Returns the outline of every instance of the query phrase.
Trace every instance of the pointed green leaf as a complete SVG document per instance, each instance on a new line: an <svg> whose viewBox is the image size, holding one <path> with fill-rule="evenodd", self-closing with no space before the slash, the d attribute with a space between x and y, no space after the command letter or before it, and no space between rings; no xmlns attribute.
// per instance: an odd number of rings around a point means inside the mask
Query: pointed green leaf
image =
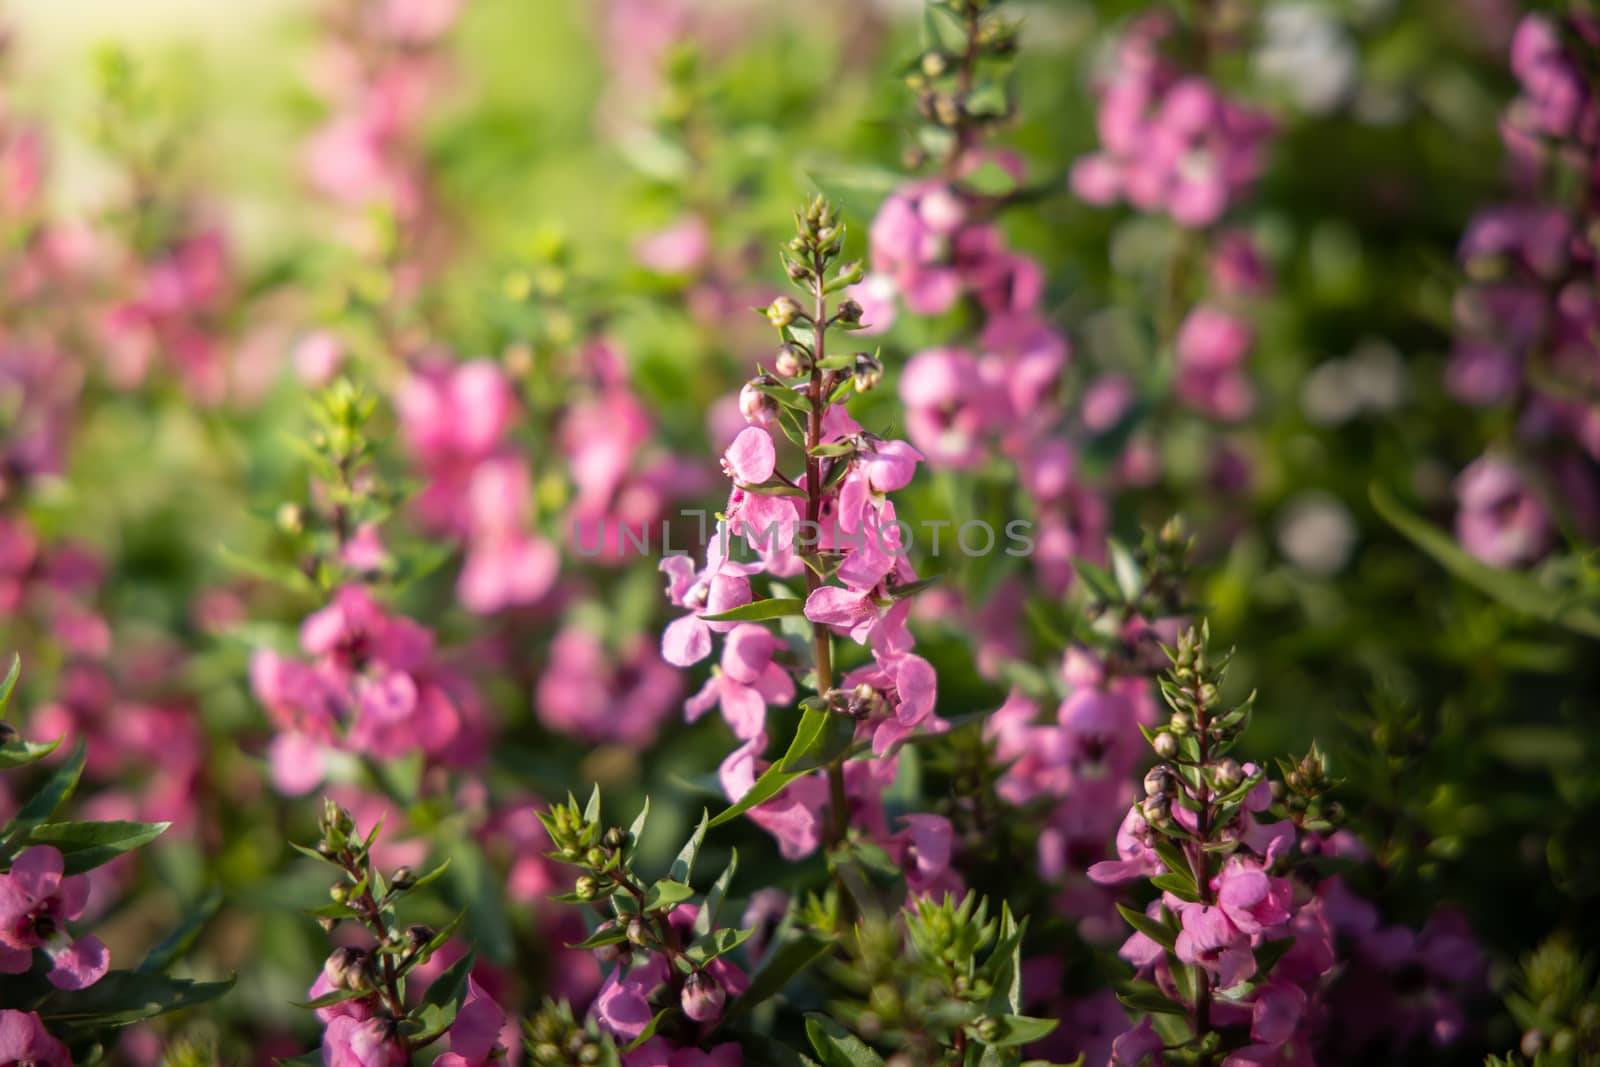
<svg viewBox="0 0 1600 1067"><path fill-rule="evenodd" d="M767 598L716 614L700 615L701 620L711 622L734 621L760 621L803 614L804 601L797 598Z"/></svg>

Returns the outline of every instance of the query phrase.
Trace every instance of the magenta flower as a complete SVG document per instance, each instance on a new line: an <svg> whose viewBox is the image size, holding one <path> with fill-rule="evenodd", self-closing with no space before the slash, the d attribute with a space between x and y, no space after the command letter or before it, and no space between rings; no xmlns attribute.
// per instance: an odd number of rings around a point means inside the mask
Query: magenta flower
<svg viewBox="0 0 1600 1067"><path fill-rule="evenodd" d="M72 1062L66 1046L47 1032L37 1014L8 1009L0 1010L0 1063L11 1065L33 1065L37 1067L72 1067Z"/></svg>
<svg viewBox="0 0 1600 1067"><path fill-rule="evenodd" d="M1455 487L1459 506L1456 521L1456 534L1462 545L1473 555L1494 566L1507 567L1530 562L1542 555L1548 546L1552 532L1547 510L1529 488L1517 468L1507 460L1487 453L1472 463L1458 476Z"/></svg>
<svg viewBox="0 0 1600 1067"><path fill-rule="evenodd" d="M393 1021L377 1017L360 1020L344 1014L329 1021L324 1031L321 1049L324 1067L403 1067L409 1060L393 1032Z"/></svg>
<svg viewBox="0 0 1600 1067"><path fill-rule="evenodd" d="M1213 881L1218 905L1235 928L1246 935L1256 935L1286 922L1290 916L1292 888L1288 880L1270 876L1257 864L1237 854L1232 857Z"/></svg>
<svg viewBox="0 0 1600 1067"><path fill-rule="evenodd" d="M742 1051L739 1045L731 1042L718 1045L705 1051L692 1047L676 1047L663 1038L653 1037L633 1051L622 1056L623 1067L743 1067Z"/></svg>
<svg viewBox="0 0 1600 1067"><path fill-rule="evenodd" d="M63 877L64 862L60 851L50 846L33 846L22 852L13 862L10 871L0 877L0 973L22 974L31 968L33 948L43 948L53 963L47 979L59 989L78 990L92 985L105 975L110 964L103 942L91 935L72 940L64 924L79 917L86 907L91 883L86 875Z"/></svg>
<svg viewBox="0 0 1600 1067"><path fill-rule="evenodd" d="M1175 952L1182 962L1202 968L1215 977L1218 989L1227 989L1252 976L1255 971L1255 961L1249 938L1232 925L1220 907L1169 901L1169 906L1180 912L1182 926L1175 945Z"/></svg>
<svg viewBox="0 0 1600 1067"><path fill-rule="evenodd" d="M500 1044L500 1036L506 1022L506 1013L482 988L474 978L469 977L467 995L449 1031L450 1050L434 1060L437 1067L489 1067L503 1059L505 1051Z"/></svg>
<svg viewBox="0 0 1600 1067"><path fill-rule="evenodd" d="M737 626L727 634L721 660L721 670L713 673L699 693L689 699L685 707L688 720L694 722L714 704L719 704L724 718L738 739L747 740L764 734L766 709L769 705L782 706L793 700L796 690L788 671L773 661L773 654L784 647L782 642L763 626L747 623Z"/></svg>

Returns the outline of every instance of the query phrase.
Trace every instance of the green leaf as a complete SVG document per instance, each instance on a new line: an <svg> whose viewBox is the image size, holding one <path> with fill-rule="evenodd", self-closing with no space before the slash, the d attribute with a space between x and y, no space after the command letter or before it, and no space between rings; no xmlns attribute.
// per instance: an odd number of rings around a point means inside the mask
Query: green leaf
<svg viewBox="0 0 1600 1067"><path fill-rule="evenodd" d="M737 868L738 854L735 848L730 853L729 862L714 884L695 919L693 931L697 936L702 936L710 932L715 925L717 917Z"/></svg>
<svg viewBox="0 0 1600 1067"><path fill-rule="evenodd" d="M724 1017L725 1022L746 1014L763 1002L782 991L792 980L832 950L833 942L803 933L768 951L760 966L751 977L749 985L744 994L727 1006Z"/></svg>
<svg viewBox="0 0 1600 1067"><path fill-rule="evenodd" d="M1590 605L1582 604L1519 573L1490 566L1468 553L1450 536L1405 508L1382 486L1375 483L1369 488L1369 497L1380 516L1456 577L1472 585L1491 598L1524 615L1567 628L1590 637L1600 638L1600 612Z"/></svg>
<svg viewBox="0 0 1600 1067"><path fill-rule="evenodd" d="M273 1060L280 1067L323 1067L323 1058L320 1050L289 1058L278 1057Z"/></svg>
<svg viewBox="0 0 1600 1067"><path fill-rule="evenodd" d="M460 841L453 853L453 859L443 883L453 905L465 911L471 940L495 962L505 964L512 963L512 948L515 942L504 907L503 885L491 869L478 846L470 841Z"/></svg>
<svg viewBox="0 0 1600 1067"><path fill-rule="evenodd" d="M837 759L847 751L854 732L854 719L809 706L803 714L794 738L784 756L765 771L740 799L708 822L712 828L730 821L742 813L774 796L797 777ZM843 736L844 725L849 727L849 736Z"/></svg>
<svg viewBox="0 0 1600 1067"><path fill-rule="evenodd" d="M20 655L14 653L10 667L3 681L0 681L0 720L4 719L15 686L20 676Z"/></svg>
<svg viewBox="0 0 1600 1067"><path fill-rule="evenodd" d="M585 822L593 825L599 821L601 813L601 794L599 785L595 784L592 788L591 794L586 804L583 817Z"/></svg>
<svg viewBox="0 0 1600 1067"><path fill-rule="evenodd" d="M1117 910L1132 927L1164 948L1172 949L1175 944L1177 932L1165 924L1139 911L1118 903Z"/></svg>
<svg viewBox="0 0 1600 1067"><path fill-rule="evenodd" d="M1098 600L1108 604L1121 603L1120 588L1111 574L1104 569L1086 560L1074 558L1071 564Z"/></svg>
<svg viewBox="0 0 1600 1067"><path fill-rule="evenodd" d="M77 785L86 761L86 741L80 739L71 756L22 807L11 824L8 839L17 840L21 832L27 831L51 818L71 796Z"/></svg>
<svg viewBox="0 0 1600 1067"><path fill-rule="evenodd" d="M310 1010L327 1007L365 996L373 991L369 989L343 989L328 992L309 1001L301 1002L291 1002L297 1007Z"/></svg>
<svg viewBox="0 0 1600 1067"><path fill-rule="evenodd" d="M1181 899L1190 902L1198 902L1200 898L1193 881L1189 876L1169 873L1151 878L1151 884L1162 891L1170 892Z"/></svg>
<svg viewBox="0 0 1600 1067"><path fill-rule="evenodd" d="M229 991L234 986L234 979L218 982L201 982L174 978L161 974L113 970L87 989L72 991L56 990L37 1007L38 1015L60 1036L77 1036L62 1031L84 1031L123 1026L162 1014L215 1000Z"/></svg>
<svg viewBox="0 0 1600 1067"><path fill-rule="evenodd" d="M1181 846L1169 839L1157 836L1152 846L1170 873L1189 879L1189 884L1192 890L1193 883L1188 856Z"/></svg>
<svg viewBox="0 0 1600 1067"><path fill-rule="evenodd" d="M650 800L647 795L638 814L632 823L629 830L629 843L636 847L641 840L650 810Z"/></svg>
<svg viewBox="0 0 1600 1067"><path fill-rule="evenodd" d="M444 1033L454 1021L468 993L470 976L475 959L475 952L470 950L463 957L443 972L430 984L412 1018L422 1026L413 1044L420 1044Z"/></svg>
<svg viewBox="0 0 1600 1067"><path fill-rule="evenodd" d="M785 771L795 775L826 767L848 751L854 739L856 723L851 717L822 709L808 708L802 719L802 728L806 717L813 717L813 728L796 737L798 742L804 737L804 746L797 751L793 745L781 763Z"/></svg>
<svg viewBox="0 0 1600 1067"><path fill-rule="evenodd" d="M438 930L433 937L411 955L397 971L397 976L402 978L429 959L439 949L444 946L462 925L468 915L462 911Z"/></svg>
<svg viewBox="0 0 1600 1067"><path fill-rule="evenodd" d="M1187 1016L1189 1012L1186 1006L1161 994L1152 988L1142 988L1116 994L1119 1001L1133 1012Z"/></svg>
<svg viewBox="0 0 1600 1067"><path fill-rule="evenodd" d="M695 830L669 868L668 878L687 885L690 881L694 864L705 838L708 826L708 813L703 809L701 818Z"/></svg>
<svg viewBox="0 0 1600 1067"><path fill-rule="evenodd" d="M721 928L698 938L685 950L685 955L696 964L703 965L734 950L744 943L754 933L752 929Z"/></svg>
<svg viewBox="0 0 1600 1067"><path fill-rule="evenodd" d="M804 392L779 384L754 384L754 388L773 399L783 406L795 411L807 414L811 413L811 405L808 395Z"/></svg>
<svg viewBox="0 0 1600 1067"><path fill-rule="evenodd" d="M408 886L404 888L391 888L387 901L392 903L425 888L441 878L448 870L452 861L450 857L446 857L443 862L426 873L418 877Z"/></svg>
<svg viewBox="0 0 1600 1067"><path fill-rule="evenodd" d="M1110 539L1109 550L1112 562L1112 570L1116 584L1125 602L1132 602L1137 599L1143 590L1145 582L1143 571L1130 550L1116 539Z"/></svg>
<svg viewBox="0 0 1600 1067"><path fill-rule="evenodd" d="M1007 1013L993 1018L999 1025L999 1036L984 1043L996 1047L1011 1047L1034 1042L1046 1036L1055 1030L1059 1024L1059 1020L1030 1017Z"/></svg>
<svg viewBox="0 0 1600 1067"><path fill-rule="evenodd" d="M824 1067L883 1067L884 1062L880 1056L860 1039L829 1017L820 1013L812 1012L805 1015L807 1034Z"/></svg>
<svg viewBox="0 0 1600 1067"><path fill-rule="evenodd" d="M689 885L667 879L661 879L654 883L646 893L642 906L647 911L672 907L692 898L694 894L693 890Z"/></svg>
<svg viewBox="0 0 1600 1067"><path fill-rule="evenodd" d="M633 1051L654 1036L664 1018L673 1010L670 1004L656 1013L638 1036L621 1050L625 1053Z"/></svg>
<svg viewBox="0 0 1600 1067"><path fill-rule="evenodd" d="M804 601L797 598L770 598L760 600L720 613L699 616L702 620L710 622L735 621L760 621L803 614Z"/></svg>
<svg viewBox="0 0 1600 1067"><path fill-rule="evenodd" d="M148 952L136 969L141 973L161 973L186 954L220 908L223 898L220 889L213 888L204 896L186 907L181 922Z"/></svg>
<svg viewBox="0 0 1600 1067"><path fill-rule="evenodd" d="M622 942L627 939L625 928L614 923L598 929L587 938L576 944L570 944L566 947L577 950L588 950Z"/></svg>
<svg viewBox="0 0 1600 1067"><path fill-rule="evenodd" d="M0 745L0 770L7 770L33 763L49 755L59 747L61 738L52 741L40 743L21 741L15 741Z"/></svg>
<svg viewBox="0 0 1600 1067"><path fill-rule="evenodd" d="M65 875L75 875L98 867L124 853L152 841L169 827L171 823L116 822L48 823L34 827L26 836L26 844L52 846L63 854Z"/></svg>
<svg viewBox="0 0 1600 1067"><path fill-rule="evenodd" d="M809 454L815 457L824 458L838 457L855 454L856 446L849 441L841 441L821 444L809 450Z"/></svg>

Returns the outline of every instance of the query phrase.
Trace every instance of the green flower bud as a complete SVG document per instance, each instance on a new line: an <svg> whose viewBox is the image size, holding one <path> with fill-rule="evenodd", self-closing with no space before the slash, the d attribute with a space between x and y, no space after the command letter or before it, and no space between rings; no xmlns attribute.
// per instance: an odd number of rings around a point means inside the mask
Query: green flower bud
<svg viewBox="0 0 1600 1067"><path fill-rule="evenodd" d="M781 328L786 327L793 323L802 313L799 305L793 298L786 296L779 296L769 306L765 312L767 318L774 327Z"/></svg>

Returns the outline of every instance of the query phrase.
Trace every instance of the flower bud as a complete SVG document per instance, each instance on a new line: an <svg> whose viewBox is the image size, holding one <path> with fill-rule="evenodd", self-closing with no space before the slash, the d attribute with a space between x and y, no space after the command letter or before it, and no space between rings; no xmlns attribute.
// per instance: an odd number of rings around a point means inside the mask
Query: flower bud
<svg viewBox="0 0 1600 1067"><path fill-rule="evenodd" d="M703 971L697 971L688 977L682 990L681 1005L684 1013L695 1022L712 1022L720 1018L726 999L726 991L714 977Z"/></svg>
<svg viewBox="0 0 1600 1067"><path fill-rule="evenodd" d="M627 940L635 944L644 945L646 937L646 929L643 921L639 916L630 918L626 930Z"/></svg>
<svg viewBox="0 0 1600 1067"><path fill-rule="evenodd" d="M780 328L786 327L793 323L801 314L801 309L797 301L787 296L778 296L768 307L765 311L766 316L771 324L775 327Z"/></svg>
<svg viewBox="0 0 1600 1067"><path fill-rule="evenodd" d="M613 826L607 830L602 840L602 844L607 850L614 851L621 849L626 843L626 833L619 827Z"/></svg>
<svg viewBox="0 0 1600 1067"><path fill-rule="evenodd" d="M1238 787L1244 780L1243 769L1236 759L1227 758L1217 764L1214 774L1216 787L1225 792L1230 791Z"/></svg>
<svg viewBox="0 0 1600 1067"><path fill-rule="evenodd" d="M785 377L795 377L809 372L809 362L804 351L794 344L785 344L778 350L774 363L774 369L778 375Z"/></svg>
<svg viewBox="0 0 1600 1067"><path fill-rule="evenodd" d="M999 1021L986 1015L976 1023L975 1030L979 1039L985 1042L993 1042L1001 1037L1001 1027Z"/></svg>
<svg viewBox="0 0 1600 1067"><path fill-rule="evenodd" d="M8 744L16 742L20 736L19 732L12 726L8 723L0 722L0 744Z"/></svg>
<svg viewBox="0 0 1600 1067"><path fill-rule="evenodd" d="M861 323L864 311L861 305L853 299L846 299L839 306L836 313L836 317L839 322L850 325L856 325Z"/></svg>
<svg viewBox="0 0 1600 1067"><path fill-rule="evenodd" d="M1172 759L1178 754L1179 746L1178 738L1170 733L1164 732L1157 735L1153 742L1153 747L1158 756L1164 759Z"/></svg>
<svg viewBox="0 0 1600 1067"><path fill-rule="evenodd" d="M1178 790L1178 783L1176 774L1167 765L1157 765L1149 770L1144 779L1144 787L1148 797L1174 796Z"/></svg>
<svg viewBox="0 0 1600 1067"><path fill-rule="evenodd" d="M1188 734L1192 728L1192 720L1186 712L1176 711L1172 715L1169 721L1169 726L1172 733L1180 738Z"/></svg>
<svg viewBox="0 0 1600 1067"><path fill-rule="evenodd" d="M876 387L881 383L883 375L882 363L875 356L865 353L856 353L853 377L855 391L859 393L868 391Z"/></svg>
<svg viewBox="0 0 1600 1067"><path fill-rule="evenodd" d="M766 383L766 375L746 383L741 389L739 396L739 409L746 422L752 425L766 427L778 412L777 402L761 390L758 386Z"/></svg>
<svg viewBox="0 0 1600 1067"><path fill-rule="evenodd" d="M937 50L930 50L921 57L920 68L923 74L930 78L942 77L949 70L949 56Z"/></svg>
<svg viewBox="0 0 1600 1067"><path fill-rule="evenodd" d="M335 903L342 904L347 902L350 894L349 887L343 883L336 883L329 888L329 896Z"/></svg>
<svg viewBox="0 0 1600 1067"><path fill-rule="evenodd" d="M1171 799L1163 794L1152 797L1148 797L1141 806L1141 813L1150 827L1159 830L1163 830L1172 824L1171 807Z"/></svg>
<svg viewBox="0 0 1600 1067"><path fill-rule="evenodd" d="M591 901L597 898L600 893L599 882L593 876L583 875L578 878L575 883L575 893L582 901Z"/></svg>
<svg viewBox="0 0 1600 1067"><path fill-rule="evenodd" d="M391 876L390 882L393 888L399 890L409 889L416 884L416 876L413 868L404 865L395 869Z"/></svg>
<svg viewBox="0 0 1600 1067"><path fill-rule="evenodd" d="M326 959L323 969L323 975L336 990L351 990L366 988L364 981L364 966L368 957L365 950L351 946L341 946L333 951Z"/></svg>
<svg viewBox="0 0 1600 1067"><path fill-rule="evenodd" d="M433 928L425 924L412 924L406 930L406 942L413 949L426 945L434 939L437 933Z"/></svg>

